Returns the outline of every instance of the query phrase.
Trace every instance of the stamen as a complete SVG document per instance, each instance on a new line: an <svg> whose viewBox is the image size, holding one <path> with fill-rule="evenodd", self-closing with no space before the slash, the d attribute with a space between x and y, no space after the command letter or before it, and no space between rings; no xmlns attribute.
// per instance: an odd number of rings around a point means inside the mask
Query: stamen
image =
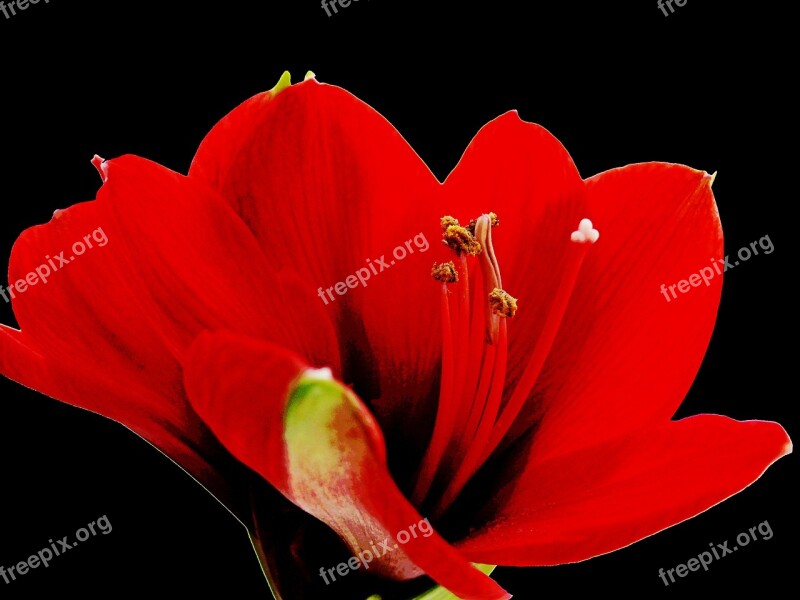
<svg viewBox="0 0 800 600"><path fill-rule="evenodd" d="M518 309L518 300L503 289L499 265L492 241L492 228L500 225L496 213L482 214L465 228L452 216L442 218L443 241L456 253L457 261L434 264L431 275L442 284L442 368L440 396L432 438L422 462L412 498L417 507L426 504L434 517L438 517L452 505L464 488L500 445L509 443L507 435L529 397L549 355L571 298L587 249L600 238L590 219L582 219L570 238L575 244L565 244L566 255L558 288L550 303L541 333L514 390L505 390L508 348L508 319L513 318Z"/></svg>
<svg viewBox="0 0 800 600"><path fill-rule="evenodd" d="M420 474L413 493L412 500L419 507L428 493L436 475L446 448L449 437L454 428L458 410L457 401L453 397L455 382L456 357L454 345L455 338L451 320L450 294L447 288L448 282L443 282L441 286L442 332L442 369L439 399L433 433L420 469ZM451 262L446 264L451 266L455 274L454 264Z"/></svg>
<svg viewBox="0 0 800 600"><path fill-rule="evenodd" d="M476 278L470 278L468 257L464 255L457 258L459 266L458 270L462 279L456 287L456 294L453 317L455 325L454 335L456 354L456 363L463 371L468 363L470 354L470 315L474 305L470 293L471 287L478 287L472 283ZM468 392L471 378L467 376L457 377L454 386L454 396L457 402L461 402ZM467 417L463 406L459 406L453 431L460 431Z"/></svg>
<svg viewBox="0 0 800 600"><path fill-rule="evenodd" d="M486 402L477 430L471 438L461 462L440 498L432 514L434 518L438 518L455 499L460 493L469 480L485 461L483 457L483 450L490 438L501 402L507 367L507 321L503 320L500 329L500 343L498 347L498 353L492 378L491 391Z"/></svg>
<svg viewBox="0 0 800 600"><path fill-rule="evenodd" d="M441 221L444 242L455 251L460 265L457 272L453 262L434 265L433 276L440 281L457 283L456 293L448 298L452 300L443 311L448 328L453 321L459 325L449 333L453 337L445 342L443 348L442 379L437 417L432 438L422 464L412 499L419 505L425 500L439 471L445 468L441 475L464 471L463 460L478 433L483 441L479 451L485 444L500 405L507 353L506 326L500 327L500 317L490 295L497 289L502 312L512 315L516 307L515 299L501 290L502 281L491 238L491 228L500 224L497 215L491 212L473 220L468 228L461 227L455 218L446 215ZM477 255L478 264L471 269L466 261ZM480 275L471 281L470 270ZM452 457L458 458L456 462L442 462ZM445 458L445 448L452 450Z"/></svg>
<svg viewBox="0 0 800 600"><path fill-rule="evenodd" d="M449 226L454 225L459 226L459 220L451 216L445 216L441 218L440 222L443 232L446 231Z"/></svg>
<svg viewBox="0 0 800 600"><path fill-rule="evenodd" d="M458 282L458 273L453 262L451 261L447 263L434 263L433 269L431 274L435 279L444 283L453 283Z"/></svg>
<svg viewBox="0 0 800 600"><path fill-rule="evenodd" d="M465 254L472 255L478 255L482 249L481 245L467 229L457 224L450 224L445 229L443 238L443 242L455 251L457 255Z"/></svg>
<svg viewBox="0 0 800 600"><path fill-rule="evenodd" d="M506 292L496 287L489 296L491 305L495 313L503 317L511 318L516 314L517 308L517 299L511 296Z"/></svg>

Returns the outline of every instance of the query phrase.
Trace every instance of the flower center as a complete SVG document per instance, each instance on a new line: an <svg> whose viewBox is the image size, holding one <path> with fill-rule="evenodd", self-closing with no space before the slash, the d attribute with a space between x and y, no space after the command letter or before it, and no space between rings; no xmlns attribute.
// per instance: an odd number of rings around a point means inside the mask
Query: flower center
<svg viewBox="0 0 800 600"><path fill-rule="evenodd" d="M412 499L418 507L433 507L432 515L436 518L450 506L469 480L502 442L529 396L552 345L564 314L587 248L598 239L599 233L588 219L582 220L577 231L571 234L570 256L559 287L547 312L545 325L512 394L505 394L508 348L508 322L517 312L517 300L503 289L499 265L492 242L492 230L500 224L497 215L488 212L464 226L451 216L442 217L443 242L456 253L453 261L434 265L432 276L441 283L442 339L442 365L439 401L433 435L422 462Z"/></svg>

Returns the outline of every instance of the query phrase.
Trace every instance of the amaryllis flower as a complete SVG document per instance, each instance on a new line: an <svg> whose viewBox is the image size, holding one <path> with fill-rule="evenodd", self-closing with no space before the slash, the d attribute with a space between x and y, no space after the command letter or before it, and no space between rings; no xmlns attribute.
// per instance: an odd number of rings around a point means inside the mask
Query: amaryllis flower
<svg viewBox="0 0 800 600"><path fill-rule="evenodd" d="M721 293L721 275L668 303L660 291L661 284L679 281L723 255L722 233L708 173L675 164L640 163L582 179L564 147L546 130L507 112L482 128L444 184L438 181L395 129L375 111L340 88L320 84L312 77L292 87L285 76L275 89L248 100L221 121L202 142L187 177L134 155L96 163L104 182L95 200L57 212L48 224L25 230L12 250L9 282L22 281L42 263L101 227L109 243L75 258L40 283L16 290L13 306L21 330L0 327L0 372L53 398L114 418L153 444L215 494L248 529L277 597L408 597L439 583L458 597L491 600L510 597L479 565L558 565L606 554L696 515L747 487L792 446L780 424L707 415L671 420L696 375L712 332Z"/></svg>

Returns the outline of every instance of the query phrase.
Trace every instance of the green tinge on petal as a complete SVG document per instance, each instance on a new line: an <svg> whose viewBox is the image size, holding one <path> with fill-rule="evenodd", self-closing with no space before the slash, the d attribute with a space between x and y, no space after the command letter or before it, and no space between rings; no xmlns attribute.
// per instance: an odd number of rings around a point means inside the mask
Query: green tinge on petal
<svg viewBox="0 0 800 600"><path fill-rule="evenodd" d="M350 390L333 379L329 369L307 371L299 380L290 398L284 418L285 426L285 439L288 447L302 455L305 463L314 465L314 469L319 472L331 471L337 467L338 456L328 450L336 444L335 433L332 428L332 423L337 412L349 404L355 405L355 401ZM416 597L412 600L459 600L456 596L440 585ZM487 575L491 574L497 566L474 564L476 568ZM381 600L381 596L376 594L365 600Z"/></svg>
<svg viewBox="0 0 800 600"><path fill-rule="evenodd" d="M290 397L284 417L285 429L284 438L292 456L303 456L303 462L319 473L332 472L339 466L340 457L330 449L336 448L338 435L333 424L337 414L348 405L356 412L357 406L350 390L334 380L329 369L308 370L299 380Z"/></svg>
<svg viewBox="0 0 800 600"><path fill-rule="evenodd" d="M287 88L291 86L291 75L289 71L284 71L279 80L277 84L273 87L271 91L273 96L277 96L281 92Z"/></svg>

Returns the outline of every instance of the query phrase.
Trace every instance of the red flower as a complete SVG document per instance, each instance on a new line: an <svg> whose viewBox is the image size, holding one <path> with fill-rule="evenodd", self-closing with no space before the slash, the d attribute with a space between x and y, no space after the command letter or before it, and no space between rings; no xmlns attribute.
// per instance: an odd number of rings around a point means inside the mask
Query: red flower
<svg viewBox="0 0 800 600"><path fill-rule="evenodd" d="M662 283L680 280L723 254L722 232L707 173L663 162L632 165L582 180L565 149L545 130L508 112L482 128L445 184L439 183L405 141L379 114L341 89L311 80L288 88L285 78L273 91L253 97L222 120L203 141L187 177L133 155L96 163L105 181L96 200L58 212L50 223L24 231L13 250L9 281L23 279L48 257L101 227L109 245L87 254L15 298L13 306L22 331L0 326L0 373L48 395L118 420L162 450L224 502L251 531L258 548L275 545L264 531L279 530L252 470L298 508L325 523L357 557L373 549L368 578L337 573L334 560L313 562L315 520L300 519L306 536L294 536L289 559L261 555L268 567L289 562L311 572L271 574L283 590L322 585L323 572L342 586L412 579L425 574L463 598L506 598L508 594L469 562L523 566L568 563L611 552L696 515L748 486L792 446L780 424L705 415L670 421L693 381L712 333L721 291L721 276L669 304L658 290ZM420 534L376 547L418 523ZM437 528L421 533L425 515Z"/></svg>

